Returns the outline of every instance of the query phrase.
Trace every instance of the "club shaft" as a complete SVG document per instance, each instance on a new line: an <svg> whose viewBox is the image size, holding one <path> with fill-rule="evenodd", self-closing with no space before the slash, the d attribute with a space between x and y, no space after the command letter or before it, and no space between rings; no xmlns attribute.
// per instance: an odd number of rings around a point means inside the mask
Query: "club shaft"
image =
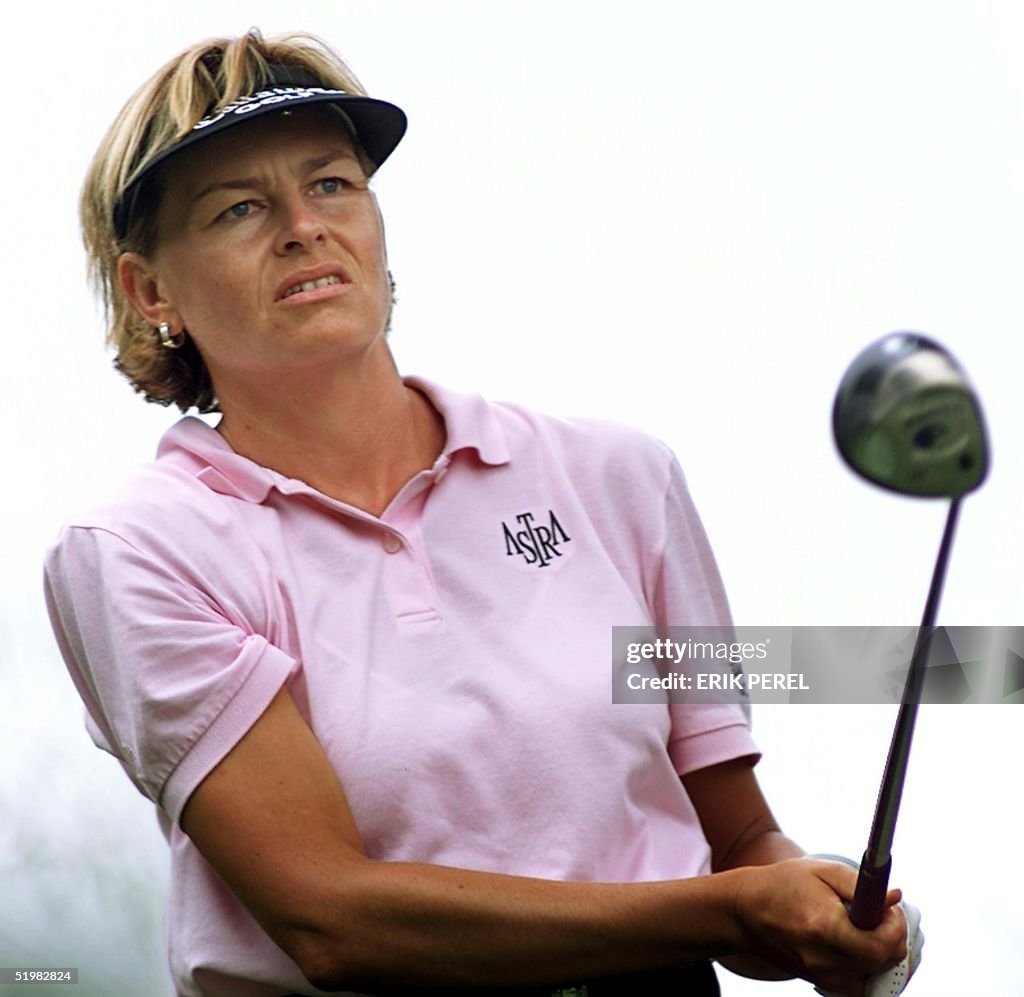
<svg viewBox="0 0 1024 997"><path fill-rule="evenodd" d="M902 795L920 698L926 672L927 661L958 516L960 501L958 497L951 502L920 627L917 636L878 796L869 840L861 864L855 896L849 912L855 926L871 929L881 922L891 862L891 847Z"/></svg>

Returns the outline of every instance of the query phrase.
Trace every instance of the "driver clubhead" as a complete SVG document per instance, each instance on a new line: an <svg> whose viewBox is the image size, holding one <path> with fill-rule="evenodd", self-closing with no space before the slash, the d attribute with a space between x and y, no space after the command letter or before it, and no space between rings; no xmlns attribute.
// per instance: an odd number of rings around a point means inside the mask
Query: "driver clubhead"
<svg viewBox="0 0 1024 997"><path fill-rule="evenodd" d="M833 409L833 431L837 446L845 462L859 475L889 490L912 496L957 498L977 488L986 477L989 461L987 435L980 404L961 367L940 344L916 332L896 332L871 344L854 359L839 385Z"/></svg>

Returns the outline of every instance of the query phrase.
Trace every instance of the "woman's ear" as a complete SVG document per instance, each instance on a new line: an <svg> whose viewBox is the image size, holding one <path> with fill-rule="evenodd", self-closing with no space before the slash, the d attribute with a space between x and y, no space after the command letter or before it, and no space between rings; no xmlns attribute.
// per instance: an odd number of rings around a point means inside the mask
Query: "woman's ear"
<svg viewBox="0 0 1024 997"><path fill-rule="evenodd" d="M136 311L145 322L155 328L165 323L173 330L180 331L183 327L181 316L163 296L157 278L156 272L148 260L140 254L128 251L120 256L117 263L117 274L121 289Z"/></svg>

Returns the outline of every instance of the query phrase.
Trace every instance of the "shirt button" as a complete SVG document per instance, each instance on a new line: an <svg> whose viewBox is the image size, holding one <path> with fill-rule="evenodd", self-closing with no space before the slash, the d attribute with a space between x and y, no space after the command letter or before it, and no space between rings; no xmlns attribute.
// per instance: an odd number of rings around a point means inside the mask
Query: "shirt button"
<svg viewBox="0 0 1024 997"><path fill-rule="evenodd" d="M443 454L436 460L432 469L434 474L434 481L438 482L444 478L448 471L451 461L449 455Z"/></svg>
<svg viewBox="0 0 1024 997"><path fill-rule="evenodd" d="M385 533L382 542L384 550L389 554L394 554L401 550L403 545L402 540L396 535L392 533Z"/></svg>

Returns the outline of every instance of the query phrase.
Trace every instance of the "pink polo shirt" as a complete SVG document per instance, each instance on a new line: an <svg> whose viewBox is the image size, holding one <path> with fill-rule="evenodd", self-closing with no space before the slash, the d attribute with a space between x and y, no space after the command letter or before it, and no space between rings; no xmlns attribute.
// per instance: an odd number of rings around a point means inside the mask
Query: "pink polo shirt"
<svg viewBox="0 0 1024 997"><path fill-rule="evenodd" d="M46 590L57 640L87 709L87 726L96 744L117 757L136 786L158 806L173 861L168 930L172 974L181 995L317 993L219 880L176 824L189 795L241 738L285 683L341 779L369 856L567 880L643 881L707 874L710 852L678 774L756 752L744 714L734 706L674 707L612 704L611 629L614 625L691 625L727 623L728 611L719 576L677 463L665 446L634 430L598 422L556 419L409 379L442 412L447 442L434 466L411 478L379 519L235 454L220 435L196 418L184 418L163 436L156 461L140 469L114 501L65 527L46 561Z"/></svg>

